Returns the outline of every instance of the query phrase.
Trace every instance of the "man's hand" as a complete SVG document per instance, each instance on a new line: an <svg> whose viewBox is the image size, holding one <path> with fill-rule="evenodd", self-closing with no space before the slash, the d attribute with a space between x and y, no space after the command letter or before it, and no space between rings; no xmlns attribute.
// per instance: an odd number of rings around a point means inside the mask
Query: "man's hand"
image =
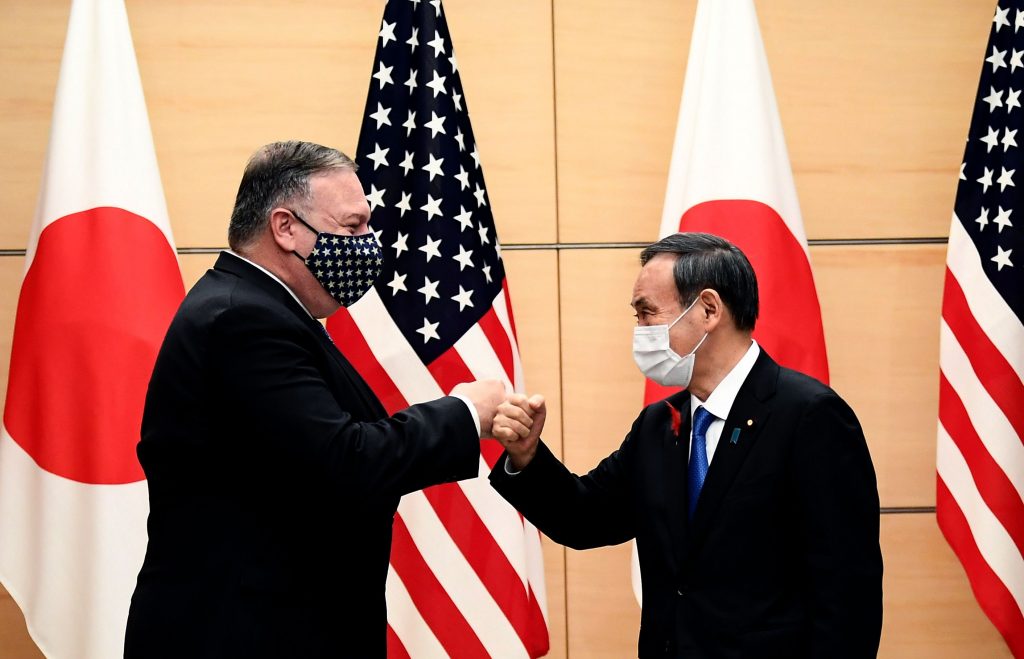
<svg viewBox="0 0 1024 659"><path fill-rule="evenodd" d="M503 382L496 379L490 379L458 384L452 389L451 394L464 396L472 402L476 410L480 423L480 437L492 437L492 425L498 405L504 401L506 396L506 390Z"/></svg>
<svg viewBox="0 0 1024 659"><path fill-rule="evenodd" d="M529 398L521 394L512 394L507 400L499 405L493 424L493 434L507 450L513 470L520 471L526 467L536 454L538 441L546 419L546 406L543 396L535 395Z"/></svg>

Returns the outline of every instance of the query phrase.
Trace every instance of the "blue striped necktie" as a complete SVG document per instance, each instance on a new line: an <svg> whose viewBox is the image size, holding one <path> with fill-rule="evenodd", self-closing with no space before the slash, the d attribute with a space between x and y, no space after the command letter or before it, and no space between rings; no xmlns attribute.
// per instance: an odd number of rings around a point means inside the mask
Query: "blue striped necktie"
<svg viewBox="0 0 1024 659"><path fill-rule="evenodd" d="M692 440L688 468L688 506L689 518L692 520L699 496L705 480L709 465L706 442L706 433L715 416L706 410L703 406L698 406L693 415L693 421Z"/></svg>

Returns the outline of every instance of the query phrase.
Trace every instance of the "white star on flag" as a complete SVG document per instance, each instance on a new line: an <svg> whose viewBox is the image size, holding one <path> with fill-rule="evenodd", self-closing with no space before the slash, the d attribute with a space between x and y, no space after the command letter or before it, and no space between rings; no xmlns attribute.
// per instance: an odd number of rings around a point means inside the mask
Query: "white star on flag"
<svg viewBox="0 0 1024 659"><path fill-rule="evenodd" d="M429 159L429 163L421 168L423 171L429 172L429 180L433 181L434 177L443 175L441 168L444 158L439 159L434 157L433 154L428 154ZM439 208L437 213L440 213Z"/></svg>
<svg viewBox="0 0 1024 659"><path fill-rule="evenodd" d="M993 221L998 227L998 232L1001 233L1004 227L1011 227L1013 226L1009 218L1012 212L1012 209L1004 209L999 205L997 215Z"/></svg>
<svg viewBox="0 0 1024 659"><path fill-rule="evenodd" d="M1016 187L1011 177L1015 174L1015 169L1008 170L1004 168L1001 168L1001 173L997 181L1000 186L1000 192L1003 192L1007 186L1011 186Z"/></svg>
<svg viewBox="0 0 1024 659"><path fill-rule="evenodd" d="M376 112L370 115L371 118L375 120L378 129L380 129L382 125L392 125L389 118L390 108L385 108L378 102Z"/></svg>
<svg viewBox="0 0 1024 659"><path fill-rule="evenodd" d="M1006 67L1005 58L1006 50L1000 51L994 46L992 48L992 54L985 61L992 64L992 71L994 72L1001 67Z"/></svg>
<svg viewBox="0 0 1024 659"><path fill-rule="evenodd" d="M432 281L428 278L425 278L424 286L416 290L425 296L425 303L429 303L433 299L439 299L439 296L437 292L439 281Z"/></svg>
<svg viewBox="0 0 1024 659"><path fill-rule="evenodd" d="M435 36L433 40L426 43L434 49L434 57L436 58L440 55L445 52L444 45L444 40L440 33L435 32Z"/></svg>
<svg viewBox="0 0 1024 659"><path fill-rule="evenodd" d="M473 303L470 298L472 294L472 291L467 291L459 284L459 293L451 297L451 299L459 303L459 311L463 311L467 307L473 307Z"/></svg>
<svg viewBox="0 0 1024 659"><path fill-rule="evenodd" d="M393 84L391 73L394 67L385 67L383 63L380 63L378 71L372 77L378 80L381 89L383 89L386 84Z"/></svg>
<svg viewBox="0 0 1024 659"><path fill-rule="evenodd" d="M387 284L392 290L392 295L396 295L400 291L407 291L405 284L406 275L401 275L396 271L391 281Z"/></svg>
<svg viewBox="0 0 1024 659"><path fill-rule="evenodd" d="M425 243L419 250L425 252L427 263L434 257L442 257L439 250L441 239L435 240L428 236Z"/></svg>
<svg viewBox="0 0 1024 659"><path fill-rule="evenodd" d="M447 93L444 84L447 76L439 76L435 69L433 72L433 79L425 85L432 89L435 98L441 93Z"/></svg>
<svg viewBox="0 0 1024 659"><path fill-rule="evenodd" d="M406 212L411 210L410 202L411 198L411 193L402 192L400 201L394 205L402 212L400 214L403 218Z"/></svg>
<svg viewBox="0 0 1024 659"><path fill-rule="evenodd" d="M419 209L426 212L428 216L428 220L432 220L436 216L440 216L441 212L440 208L441 198L435 199L429 194L428 194L426 203Z"/></svg>
<svg viewBox="0 0 1024 659"><path fill-rule="evenodd" d="M983 99L983 101L989 104L989 111L991 112L998 107L1002 107L1002 91L997 92L994 87L990 87L990 92L988 96Z"/></svg>
<svg viewBox="0 0 1024 659"><path fill-rule="evenodd" d="M378 143L374 152L370 153L367 157L374 162L374 169L381 165L388 166L386 158L389 149L385 148L382 149Z"/></svg>
<svg viewBox="0 0 1024 659"><path fill-rule="evenodd" d="M385 190L378 190L375 186L371 186L371 192L366 195L367 200L371 207L371 212L384 204L383 197Z"/></svg>
<svg viewBox="0 0 1024 659"><path fill-rule="evenodd" d="M1013 263L1009 260L1013 249L1005 250L1001 247L997 246L997 252L996 256L992 257L990 261L997 263L998 267L997 270L1001 271L1003 267L1012 267Z"/></svg>
<svg viewBox="0 0 1024 659"><path fill-rule="evenodd" d="M472 254L472 250L466 250L460 243L459 248L459 254L452 256L451 258L460 264L460 271L467 267L474 267L471 258Z"/></svg>
<svg viewBox="0 0 1024 659"><path fill-rule="evenodd" d="M446 134L443 124L444 120L444 116L438 116L435 112L431 111L432 120L423 125L431 130L431 139L436 138L437 133Z"/></svg>
<svg viewBox="0 0 1024 659"><path fill-rule="evenodd" d="M431 323L424 317L424 326L416 331L423 335L425 343L431 339L435 339L439 340L439 337L437 333L438 322Z"/></svg>
<svg viewBox="0 0 1024 659"><path fill-rule="evenodd" d="M397 236L397 240L391 246L396 250L396 260L401 256L403 251L408 251L407 243L408 235L398 232Z"/></svg>
<svg viewBox="0 0 1024 659"><path fill-rule="evenodd" d="M382 43L382 47L386 47L389 41L395 41L396 39L394 33L397 23L393 22L389 23L385 20L379 33Z"/></svg>

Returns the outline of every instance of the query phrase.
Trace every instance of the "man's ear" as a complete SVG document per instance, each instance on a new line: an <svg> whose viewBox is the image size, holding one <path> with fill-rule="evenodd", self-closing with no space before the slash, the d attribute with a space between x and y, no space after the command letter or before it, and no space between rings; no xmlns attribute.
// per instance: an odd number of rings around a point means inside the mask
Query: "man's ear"
<svg viewBox="0 0 1024 659"><path fill-rule="evenodd" d="M276 244L284 251L289 252L296 251L297 243L297 233L301 228L292 213L286 209L281 207L272 209L270 214L268 223L270 232Z"/></svg>
<svg viewBox="0 0 1024 659"><path fill-rule="evenodd" d="M718 292L713 289L708 288L701 291L698 297L700 301L705 327L705 331L711 332L722 320L727 310Z"/></svg>

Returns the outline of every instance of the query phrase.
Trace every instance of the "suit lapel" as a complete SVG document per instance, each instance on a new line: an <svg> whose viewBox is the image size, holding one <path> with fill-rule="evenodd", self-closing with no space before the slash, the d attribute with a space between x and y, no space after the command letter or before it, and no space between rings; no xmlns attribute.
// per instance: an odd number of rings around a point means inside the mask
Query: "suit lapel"
<svg viewBox="0 0 1024 659"><path fill-rule="evenodd" d="M690 542L703 537L714 520L723 500L733 483L741 467L757 441L770 412L768 401L774 393L778 377L778 367L762 349L754 366L739 391L726 420L708 471L693 518L689 535Z"/></svg>
<svg viewBox="0 0 1024 659"><path fill-rule="evenodd" d="M672 420L676 416L670 413L669 420L666 424L662 440L664 448L663 457L664 481L667 485L668 505L668 525L674 547L673 556L680 556L685 543L685 533L687 517L687 462L689 438L691 422L689 413L690 401L689 394L685 391L657 404L667 406L679 414L679 424L677 428Z"/></svg>
<svg viewBox="0 0 1024 659"><path fill-rule="evenodd" d="M322 325L307 312L299 303L281 284L248 262L232 254L222 253L215 264L215 269L229 272L257 286L269 296L290 310L295 316L314 336L347 384L347 391L341 392L346 396L356 395L360 408L365 410L366 419L375 420L389 416L382 404L363 379L326 334ZM356 400L338 401L350 412L354 411L353 404ZM334 391L336 398L339 392Z"/></svg>

